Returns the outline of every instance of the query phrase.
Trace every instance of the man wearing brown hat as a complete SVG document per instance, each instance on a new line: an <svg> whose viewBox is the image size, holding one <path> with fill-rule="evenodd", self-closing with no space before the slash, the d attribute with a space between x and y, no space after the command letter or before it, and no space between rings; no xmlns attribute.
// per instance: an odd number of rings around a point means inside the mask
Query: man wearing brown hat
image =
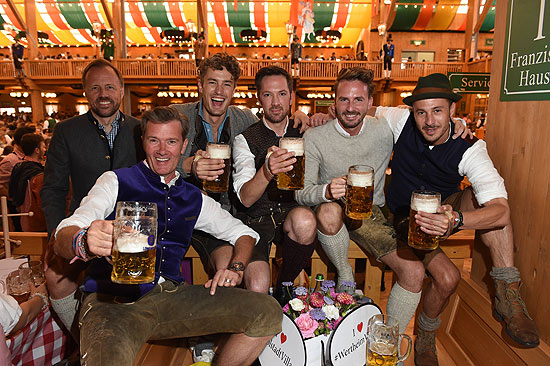
<svg viewBox="0 0 550 366"><path fill-rule="evenodd" d="M406 241L410 208L410 198L413 190L422 189L440 192L443 204L434 215L418 211L414 218L425 233L446 237L456 230L469 229L478 229L483 243L489 247L493 264L490 274L495 283L496 293L494 314L506 322L506 331L513 340L527 347L536 347L540 343L537 328L527 311L519 290L521 281L519 270L514 266L512 226L504 181L495 168L488 154L485 142L477 139L450 139L451 118L455 111L456 103L462 97L452 91L447 77L442 74L432 74L421 78L412 94L404 99L404 103L412 107L412 112L407 116L391 108L377 108L377 114L382 113L389 119L393 117L407 119L395 143L392 164L392 179L387 192L387 203L395 218L394 224L399 237ZM422 311L418 319L418 336L415 343L415 365L438 365L435 344L435 333L440 323L439 317L460 279L460 272L439 248L429 252L417 252L432 279L425 291ZM465 175L473 187L460 191L459 185Z"/></svg>

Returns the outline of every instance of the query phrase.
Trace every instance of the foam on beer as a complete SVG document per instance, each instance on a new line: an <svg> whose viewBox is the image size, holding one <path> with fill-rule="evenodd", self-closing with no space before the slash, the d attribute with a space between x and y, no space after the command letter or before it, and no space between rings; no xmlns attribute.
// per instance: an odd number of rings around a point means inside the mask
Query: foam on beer
<svg viewBox="0 0 550 366"><path fill-rule="evenodd" d="M436 213L437 209L440 204L438 197L414 197L411 202L411 208L416 211L421 211L427 213Z"/></svg>
<svg viewBox="0 0 550 366"><path fill-rule="evenodd" d="M295 156L303 156L304 154L304 140L302 139L281 139L280 142L279 147L285 149L290 152L295 152Z"/></svg>
<svg viewBox="0 0 550 366"><path fill-rule="evenodd" d="M231 155L231 149L230 145L216 144L209 144L206 149L209 154L211 159L223 159L221 160L229 159Z"/></svg>
<svg viewBox="0 0 550 366"><path fill-rule="evenodd" d="M372 186L373 184L373 173L371 172L356 172L352 173L348 173L348 179L349 185L356 187L363 187Z"/></svg>
<svg viewBox="0 0 550 366"><path fill-rule="evenodd" d="M148 242L148 236L141 233L129 236L127 235L119 236L116 240L116 246L118 251L122 253L138 253L147 250L150 246Z"/></svg>

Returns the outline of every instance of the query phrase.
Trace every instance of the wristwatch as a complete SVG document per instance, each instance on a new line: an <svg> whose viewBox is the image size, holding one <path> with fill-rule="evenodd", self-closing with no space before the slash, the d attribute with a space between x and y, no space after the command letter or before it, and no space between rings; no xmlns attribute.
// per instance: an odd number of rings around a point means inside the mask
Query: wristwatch
<svg viewBox="0 0 550 366"><path fill-rule="evenodd" d="M244 271L246 267L242 262L237 262L234 262L229 265L228 269L235 272L244 272Z"/></svg>

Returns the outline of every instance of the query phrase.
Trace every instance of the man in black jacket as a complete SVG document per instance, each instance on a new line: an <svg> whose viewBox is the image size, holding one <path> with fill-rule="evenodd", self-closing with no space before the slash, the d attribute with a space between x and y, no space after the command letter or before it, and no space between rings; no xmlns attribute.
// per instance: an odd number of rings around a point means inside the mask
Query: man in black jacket
<svg viewBox="0 0 550 366"><path fill-rule="evenodd" d="M73 212L101 174L107 171L134 165L144 157L140 142L140 121L130 116L126 116L119 110L124 94L123 78L119 71L110 62L100 59L92 62L86 67L82 75L82 83L90 108L88 112L61 122L57 124L49 147L45 168L44 184L41 192L42 204L49 235L53 232L61 220L66 217L66 198L72 184L72 197L68 213ZM48 268L46 275L53 307L69 330L74 317L77 302L75 292L77 288L76 279L84 267L79 263L70 265L67 261L50 255L48 259Z"/></svg>

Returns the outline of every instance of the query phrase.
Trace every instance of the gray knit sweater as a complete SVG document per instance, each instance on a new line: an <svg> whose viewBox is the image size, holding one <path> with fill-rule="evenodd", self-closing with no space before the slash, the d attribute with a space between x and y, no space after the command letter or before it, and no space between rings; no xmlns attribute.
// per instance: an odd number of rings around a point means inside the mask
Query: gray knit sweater
<svg viewBox="0 0 550 366"><path fill-rule="evenodd" d="M374 168L375 175L373 204L381 206L385 205L384 191L384 183L385 171L391 156L393 145L393 135L387 121L382 117L371 117L367 116L364 121L365 126L360 134L355 136L345 136L336 129L337 120L329 121L326 125L310 129L305 133L306 147L306 160L305 189L296 192L296 201L302 205L312 206L327 202L323 196L323 187L330 182L332 178L339 177L347 174L349 166L359 164L369 165Z"/></svg>

